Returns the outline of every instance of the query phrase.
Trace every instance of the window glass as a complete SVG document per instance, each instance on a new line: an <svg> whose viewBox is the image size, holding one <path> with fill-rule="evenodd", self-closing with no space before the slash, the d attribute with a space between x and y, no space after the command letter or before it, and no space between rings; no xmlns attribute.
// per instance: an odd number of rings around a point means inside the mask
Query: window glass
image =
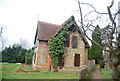
<svg viewBox="0 0 120 81"><path fill-rule="evenodd" d="M65 47L69 47L70 37L69 33L68 35L67 33L65 36L66 39L64 47L65 45Z"/></svg>
<svg viewBox="0 0 120 81"><path fill-rule="evenodd" d="M77 36L72 36L72 48L77 48Z"/></svg>

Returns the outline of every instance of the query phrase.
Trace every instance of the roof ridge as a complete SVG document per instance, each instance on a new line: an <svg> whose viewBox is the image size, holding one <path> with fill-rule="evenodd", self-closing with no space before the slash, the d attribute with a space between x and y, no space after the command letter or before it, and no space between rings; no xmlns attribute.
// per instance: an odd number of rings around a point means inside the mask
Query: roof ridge
<svg viewBox="0 0 120 81"><path fill-rule="evenodd" d="M61 25L51 23L49 22L42 21L38 21L38 23L42 23L54 25L59 26Z"/></svg>
<svg viewBox="0 0 120 81"><path fill-rule="evenodd" d="M75 21L75 17L73 15L70 17L62 24L60 25L65 25L69 23L71 21Z"/></svg>

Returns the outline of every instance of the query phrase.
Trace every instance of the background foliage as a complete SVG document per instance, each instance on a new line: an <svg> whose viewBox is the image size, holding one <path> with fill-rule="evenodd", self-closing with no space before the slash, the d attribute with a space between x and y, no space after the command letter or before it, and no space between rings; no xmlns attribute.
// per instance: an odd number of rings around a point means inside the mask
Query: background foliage
<svg viewBox="0 0 120 81"><path fill-rule="evenodd" d="M31 63L32 61L33 49L29 49L21 48L23 47L19 44L14 44L14 45L7 47L5 47L5 49L1 51L2 57L1 61L4 62L17 63L25 63L26 60L26 63Z"/></svg>
<svg viewBox="0 0 120 81"><path fill-rule="evenodd" d="M97 62L97 63L101 60L103 60L103 55L102 51L100 47L93 43L92 44L92 45L89 51L89 53L88 57L91 61L91 59L95 59ZM93 40L100 44L101 46L102 41L101 36L101 32L99 32L100 29L98 25L97 25L92 35L92 40ZM97 32L97 33L96 34L96 32Z"/></svg>

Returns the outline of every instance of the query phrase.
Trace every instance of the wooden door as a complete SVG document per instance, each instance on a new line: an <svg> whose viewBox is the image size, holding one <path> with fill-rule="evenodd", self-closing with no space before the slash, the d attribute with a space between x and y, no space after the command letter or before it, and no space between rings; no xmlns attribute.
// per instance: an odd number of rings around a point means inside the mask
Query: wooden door
<svg viewBox="0 0 120 81"><path fill-rule="evenodd" d="M80 65L80 54L75 54L74 62L74 66L77 67L81 66Z"/></svg>

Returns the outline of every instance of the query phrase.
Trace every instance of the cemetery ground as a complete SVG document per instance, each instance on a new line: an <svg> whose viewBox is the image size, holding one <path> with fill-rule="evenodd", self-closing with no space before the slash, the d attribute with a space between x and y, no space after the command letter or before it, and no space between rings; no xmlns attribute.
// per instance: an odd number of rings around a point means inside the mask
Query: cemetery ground
<svg viewBox="0 0 120 81"><path fill-rule="evenodd" d="M45 71L40 71L42 72L33 69L31 66L32 65L21 64L11 63L3 62L5 63L0 63L0 67L2 67L1 71L2 75L1 77L0 75L0 79L78 79L78 74L76 73L60 73ZM97 75L99 78L100 79L111 79L112 77L112 70L110 69L108 70L95 68L93 69L90 71L89 70L88 77L85 78L88 79L95 79L92 77Z"/></svg>
<svg viewBox="0 0 120 81"><path fill-rule="evenodd" d="M45 72L40 72L36 70L34 70L31 66L31 65L22 64L10 63L1 63L0 66L2 66L2 68L1 73L2 71L2 76L0 78L3 79L77 79L78 76L76 75L78 74L72 73L73 74L69 73L63 73L49 72L45 71L47 72L43 71Z"/></svg>

